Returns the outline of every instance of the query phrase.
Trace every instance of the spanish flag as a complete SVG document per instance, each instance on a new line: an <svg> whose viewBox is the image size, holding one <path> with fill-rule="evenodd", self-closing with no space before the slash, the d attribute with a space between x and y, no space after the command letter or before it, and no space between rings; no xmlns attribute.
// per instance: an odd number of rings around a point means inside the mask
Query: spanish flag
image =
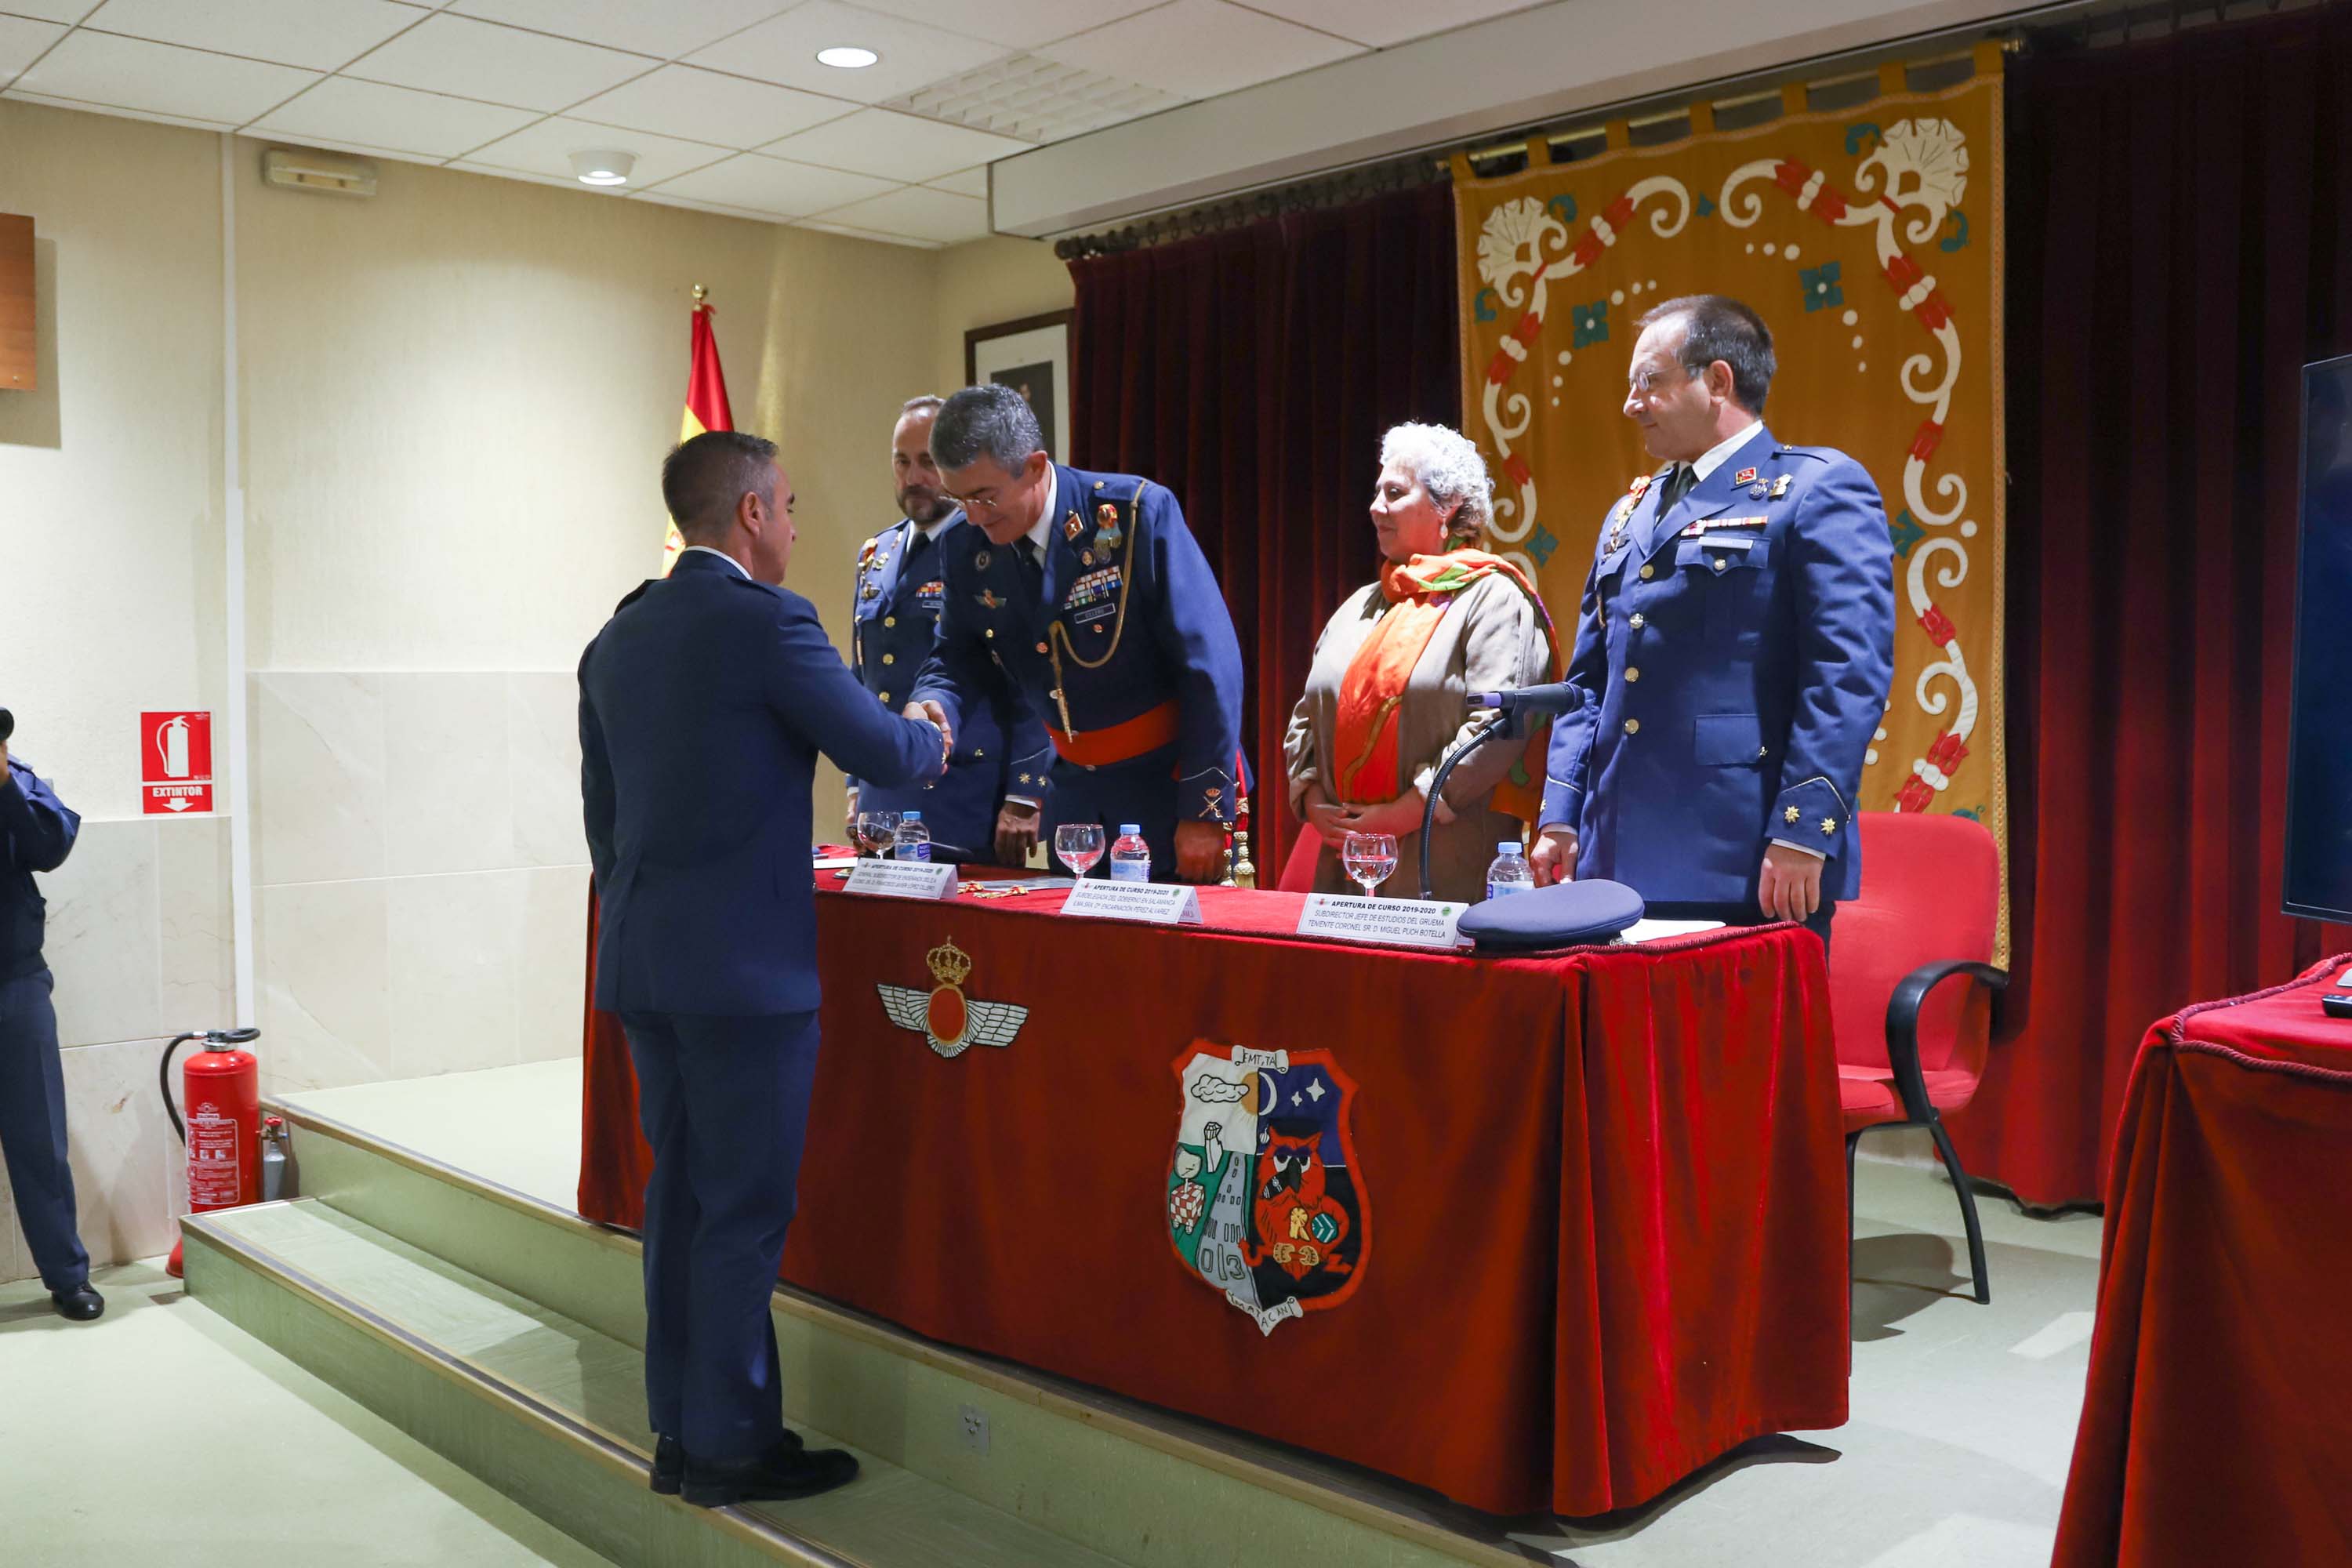
<svg viewBox="0 0 2352 1568"><path fill-rule="evenodd" d="M697 289L697 301L691 311L689 374L679 439L681 443L707 431L733 429L731 412L710 321L713 310ZM661 573L667 576L684 545L674 521L667 526Z"/></svg>

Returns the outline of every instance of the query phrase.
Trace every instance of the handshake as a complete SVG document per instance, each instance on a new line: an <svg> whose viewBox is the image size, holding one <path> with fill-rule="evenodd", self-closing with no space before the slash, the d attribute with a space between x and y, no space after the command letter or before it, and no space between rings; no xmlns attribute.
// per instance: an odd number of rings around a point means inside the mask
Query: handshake
<svg viewBox="0 0 2352 1568"><path fill-rule="evenodd" d="M903 710L903 717L929 723L939 730L942 747L942 766L952 756L953 738L944 709L936 701L925 700L908 704Z"/></svg>

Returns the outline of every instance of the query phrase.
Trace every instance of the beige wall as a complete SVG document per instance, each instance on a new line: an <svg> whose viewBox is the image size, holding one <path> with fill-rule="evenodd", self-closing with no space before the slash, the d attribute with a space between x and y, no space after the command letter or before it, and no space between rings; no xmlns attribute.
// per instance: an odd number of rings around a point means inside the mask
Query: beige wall
<svg viewBox="0 0 2352 1568"><path fill-rule="evenodd" d="M963 327L1066 306L1067 276L1043 247L1002 240L935 254L387 161L367 202L275 192L258 181L259 142L235 144L243 480L247 489L256 956L266 1089L465 1070L575 1051L584 896L571 669L615 600L658 563L657 464L680 419L690 285L709 285L739 425L779 439L800 496L793 581L843 637L856 543L893 518L887 433L904 397L960 383ZM39 239L44 390L0 395L0 700L18 710L24 750L87 816L81 847L46 887L84 1237L99 1258L145 1256L169 1245L180 1158L152 1088L162 1036L230 1017L227 823L137 817L134 713L143 708L225 707L219 138L204 133L0 101L0 210L32 213ZM0 1281L33 1272L9 1208L0 1197ZM839 813L838 775L819 780L819 824Z"/></svg>
<svg viewBox="0 0 2352 1568"><path fill-rule="evenodd" d="M964 384L964 333L970 329L1071 309L1075 290L1066 265L1055 258L1048 243L1008 237L996 237L961 245L940 254L938 277L935 378L942 393Z"/></svg>

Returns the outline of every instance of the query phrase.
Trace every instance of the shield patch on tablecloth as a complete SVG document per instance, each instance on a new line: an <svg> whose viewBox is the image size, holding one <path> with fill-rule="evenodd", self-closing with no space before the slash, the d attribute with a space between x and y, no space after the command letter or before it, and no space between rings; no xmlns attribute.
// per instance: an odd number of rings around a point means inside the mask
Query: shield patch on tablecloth
<svg viewBox="0 0 2352 1568"><path fill-rule="evenodd" d="M1181 1096L1180 1128L1167 1173L1166 1222L1178 1258L1195 1277L1254 1319L1265 1335L1286 1319L1339 1305L1351 1294L1363 1272L1369 1236L1365 1194L1352 1142L1351 1113L1356 1089L1327 1050L1271 1051L1198 1040L1172 1064Z"/></svg>

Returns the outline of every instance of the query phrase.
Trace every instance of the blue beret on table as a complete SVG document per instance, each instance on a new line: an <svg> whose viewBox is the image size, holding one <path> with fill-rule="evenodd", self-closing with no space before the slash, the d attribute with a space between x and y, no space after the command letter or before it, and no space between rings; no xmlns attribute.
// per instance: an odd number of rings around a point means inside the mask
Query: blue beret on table
<svg viewBox="0 0 2352 1568"><path fill-rule="evenodd" d="M1483 952L1529 952L1608 941L1643 919L1644 905L1640 895L1624 884L1601 879L1556 884L1474 904L1461 918L1457 929Z"/></svg>

